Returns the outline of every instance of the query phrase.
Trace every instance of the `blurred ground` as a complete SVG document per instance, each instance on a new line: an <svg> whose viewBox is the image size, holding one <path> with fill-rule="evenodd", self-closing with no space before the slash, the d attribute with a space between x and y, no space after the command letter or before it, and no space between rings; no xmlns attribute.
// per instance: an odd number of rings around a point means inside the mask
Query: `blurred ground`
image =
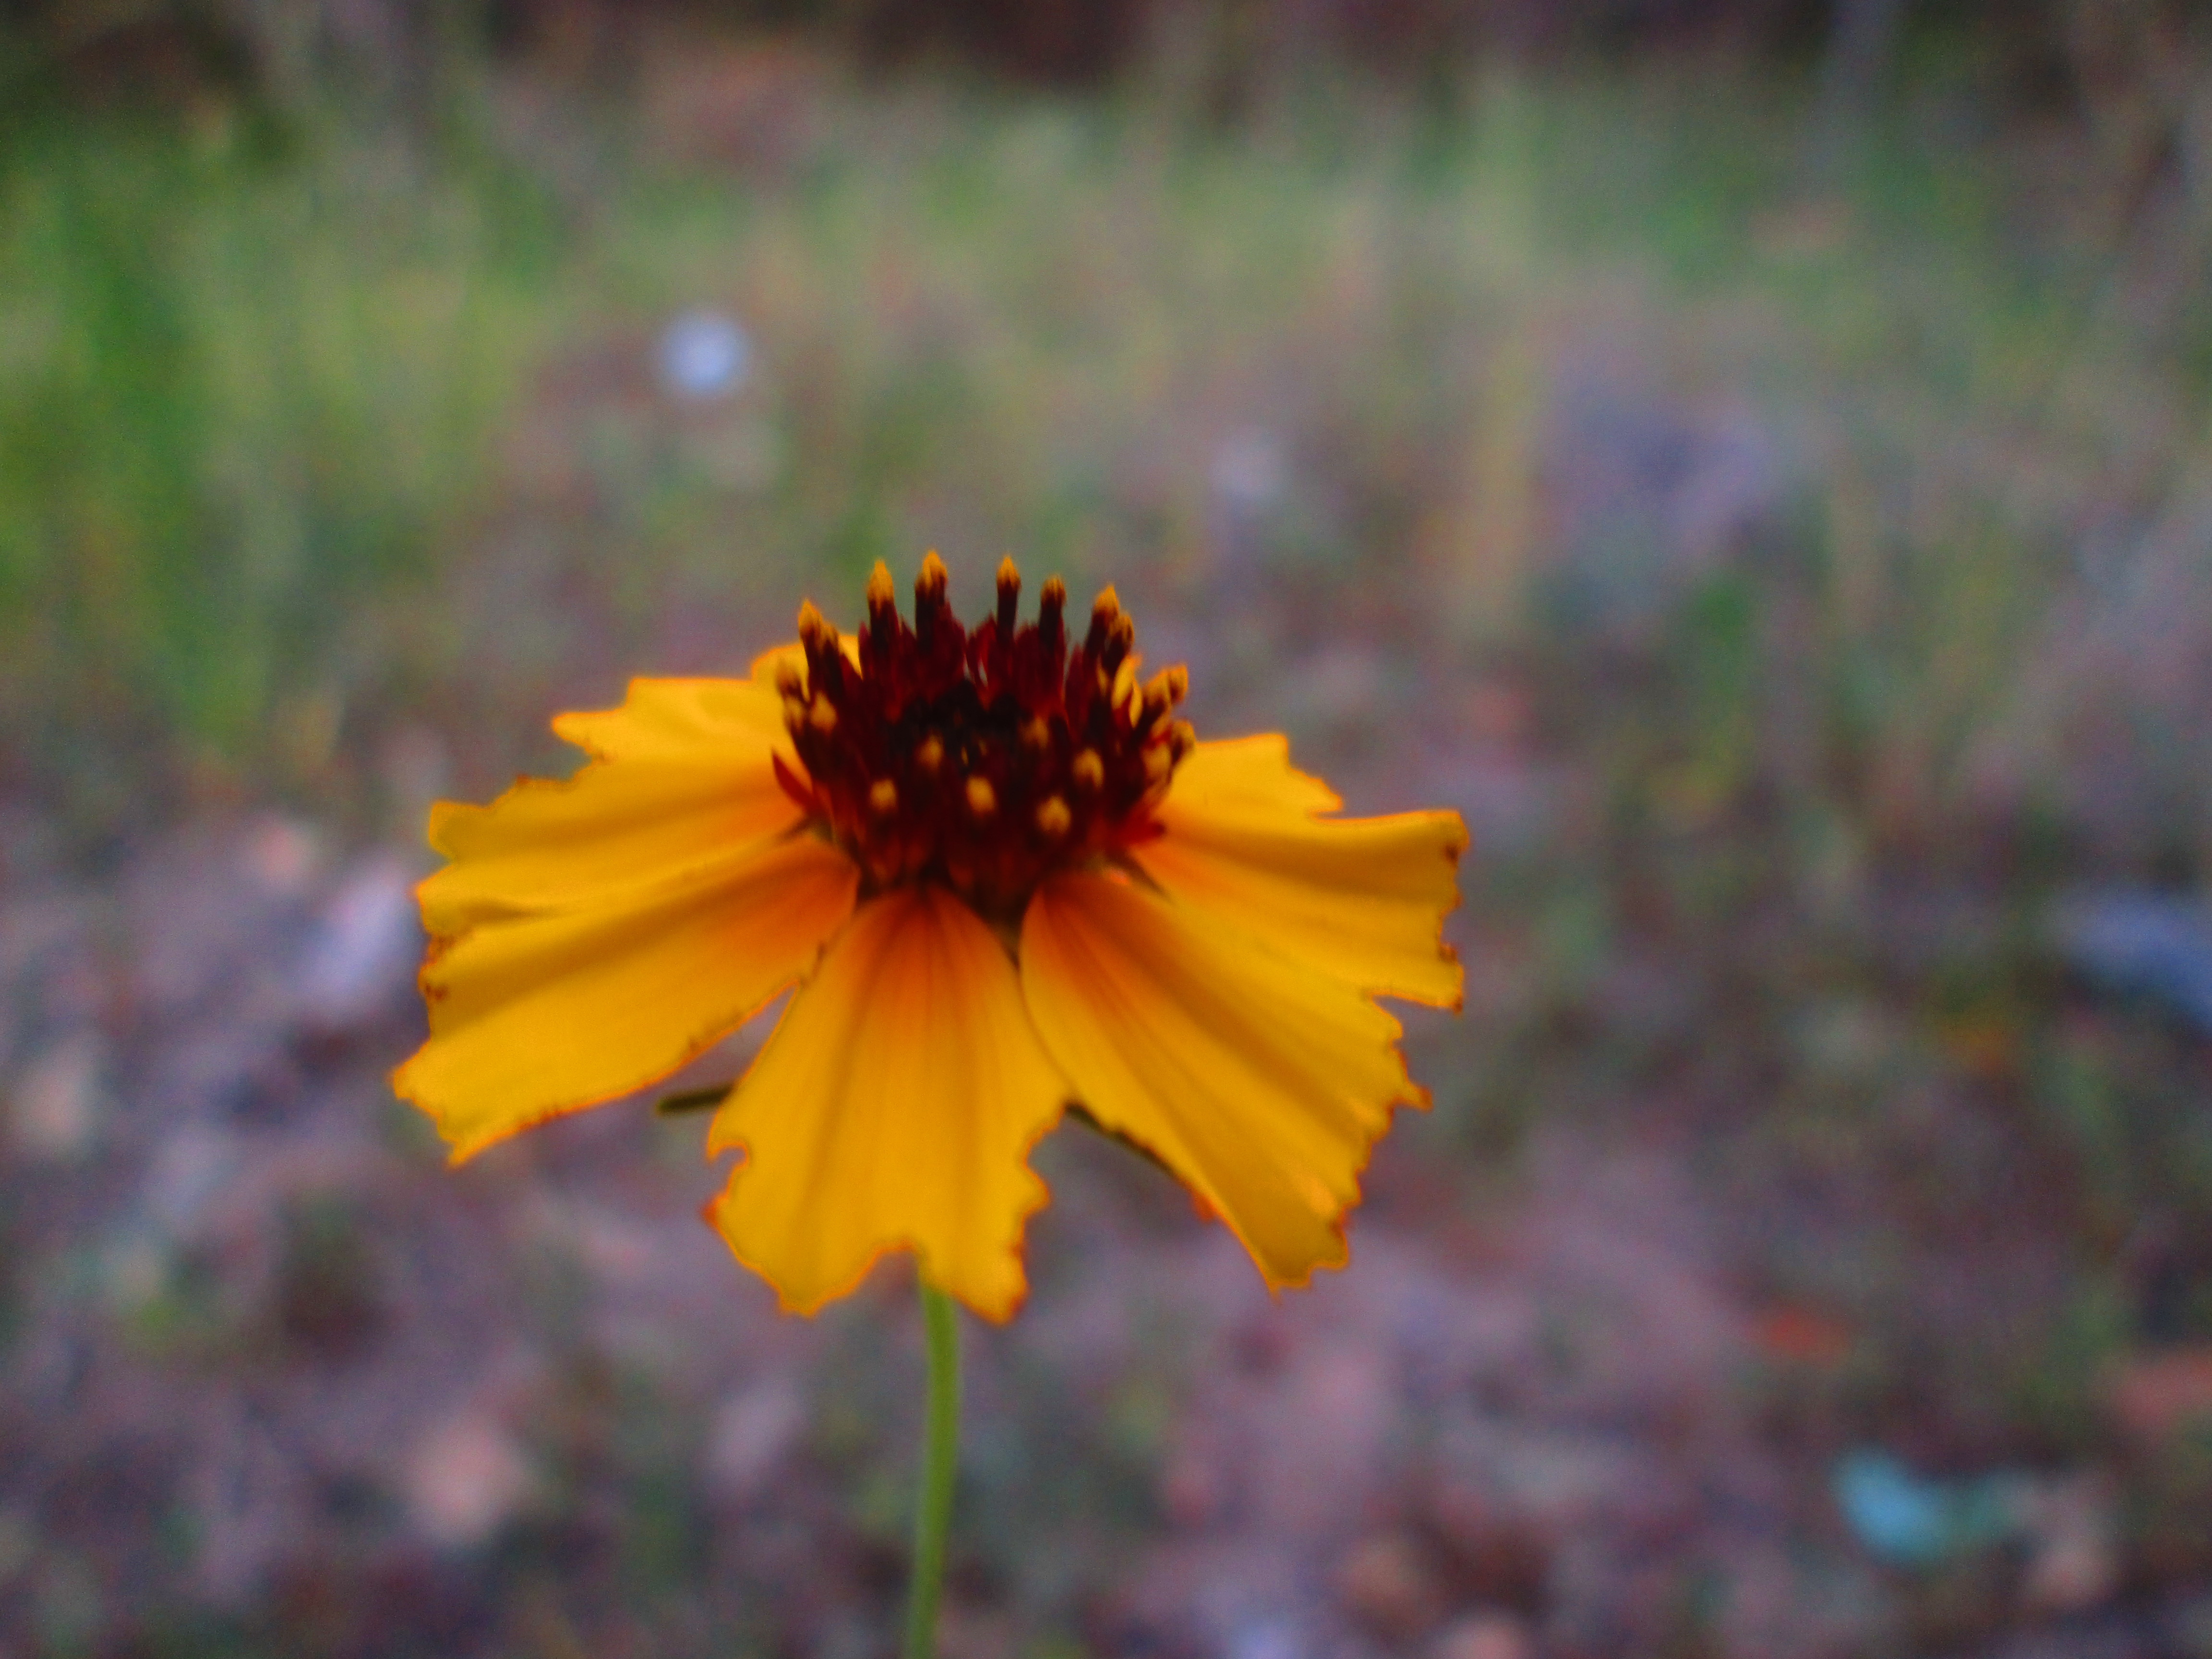
<svg viewBox="0 0 2212 1659"><path fill-rule="evenodd" d="M887 1648L900 1591L921 1356L908 1285L894 1274L813 1322L783 1320L699 1221L698 1125L623 1106L550 1127L454 1173L382 1079L416 1036L409 906L423 804L562 763L545 714L614 699L629 672L729 671L786 635L802 593L849 616L868 562L942 547L971 610L1000 552L1122 592L1152 659L1189 661L1202 732L1278 728L1361 810L1449 803L1468 816L1466 1018L1410 1021L1414 1067L1437 1100L1384 1143L1344 1274L1272 1304L1232 1245L1149 1169L1070 1129L1048 1145L1030 1307L1006 1329L969 1328L972 1383L948 1650L957 1656L2212 1655L2212 925L2203 907L2212 647L2204 444L2212 346L2203 77L2140 70L2052 108L2002 102L1972 52L1928 57L1887 100L1838 116L1808 76L1723 55L1483 74L1441 100L1376 84L1265 84L1231 120L1169 71L1078 99L928 79L862 83L806 47L684 35L644 47L635 88L600 100L539 67L455 90L434 143L403 126L304 134L204 91L174 111L16 120L0 179L0 693L9 714L0 844L0 1652L53 1655L873 1653Z"/></svg>

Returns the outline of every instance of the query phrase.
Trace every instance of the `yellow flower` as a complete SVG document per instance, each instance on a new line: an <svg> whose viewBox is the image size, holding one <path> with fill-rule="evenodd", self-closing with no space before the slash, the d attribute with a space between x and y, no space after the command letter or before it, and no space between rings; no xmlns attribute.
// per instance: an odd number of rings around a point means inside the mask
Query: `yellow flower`
<svg viewBox="0 0 2212 1659"><path fill-rule="evenodd" d="M1047 583L1035 623L1017 624L1020 579L1010 560L999 569L996 612L969 633L946 604L944 565L925 560L910 626L898 617L889 571L876 567L864 630L844 640L808 605L798 642L762 656L745 679L636 679L620 709L560 715L553 729L591 757L568 781L524 780L488 806L441 803L428 836L450 862L418 890L431 947L422 975L432 1035L393 1079L465 1158L534 1122L634 1092L678 1069L794 986L777 1027L714 1117L708 1151L744 1153L710 1214L738 1257L771 1281L787 1308L808 1313L854 1288L884 1252L913 1249L922 1277L994 1320L1010 1316L1024 1297L1023 1227L1047 1195L1027 1157L1069 1105L1154 1155L1240 1238L1271 1287L1297 1285L1346 1257L1342 1227L1370 1148L1398 1103L1424 1104L1376 994L1456 1008L1462 973L1440 934L1466 830L1449 811L1344 820L1327 786L1292 769L1281 736L1201 743L1174 713L1188 684L1180 667L1140 681L1131 623L1107 589L1079 641L1066 633L1063 586Z"/></svg>

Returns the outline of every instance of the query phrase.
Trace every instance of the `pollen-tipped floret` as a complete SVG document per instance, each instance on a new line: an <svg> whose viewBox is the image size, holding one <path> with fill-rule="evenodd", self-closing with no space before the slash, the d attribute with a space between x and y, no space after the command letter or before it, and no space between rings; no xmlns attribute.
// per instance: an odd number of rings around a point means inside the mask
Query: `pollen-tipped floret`
<svg viewBox="0 0 2212 1659"><path fill-rule="evenodd" d="M1188 724L1168 717L1187 693L1188 675L1174 667L1138 684L1133 623L1109 586L1095 601L1084 641L1071 649L1065 623L1066 586L1055 577L1042 586L1036 621L1018 624L1021 574L1010 557L996 571L996 606L971 634L951 611L945 563L932 551L920 568L911 623L898 617L891 573L879 562L866 584L867 622L857 638L857 667L830 624L809 605L799 617L808 672L777 675L799 769L778 765L785 787L859 862L874 887L928 878L950 884L986 913L1014 912L1049 870L1108 857L1157 833L1151 815L1190 743Z"/></svg>

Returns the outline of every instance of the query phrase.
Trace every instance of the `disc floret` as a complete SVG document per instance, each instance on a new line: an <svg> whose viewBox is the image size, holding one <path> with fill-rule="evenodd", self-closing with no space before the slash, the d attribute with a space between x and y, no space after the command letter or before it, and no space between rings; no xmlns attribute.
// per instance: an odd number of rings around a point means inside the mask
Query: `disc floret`
<svg viewBox="0 0 2212 1659"><path fill-rule="evenodd" d="M872 889L927 879L945 882L985 915L1012 918L1046 873L1107 860L1158 833L1151 815L1195 736L1173 713L1188 690L1185 670L1173 666L1140 683L1133 626L1110 586L1097 598L1082 641L1071 644L1065 620L1066 590L1057 577L1043 584L1035 622L1018 622L1021 577L1011 557L998 568L995 611L970 632L952 614L944 562L932 551L916 579L912 623L898 616L891 574L879 562L867 583L867 618L851 655L836 629L810 604L798 617L806 668L787 667L778 681L799 769L776 759L777 777L817 827L851 853Z"/></svg>

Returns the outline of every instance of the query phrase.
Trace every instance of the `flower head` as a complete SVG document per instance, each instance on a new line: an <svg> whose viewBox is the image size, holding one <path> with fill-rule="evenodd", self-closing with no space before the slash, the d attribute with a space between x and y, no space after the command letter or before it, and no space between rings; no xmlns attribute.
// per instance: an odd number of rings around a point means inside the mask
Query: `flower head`
<svg viewBox="0 0 2212 1659"><path fill-rule="evenodd" d="M432 946L422 975L432 1036L393 1079L465 1157L540 1120L626 1095L672 1073L795 985L770 1038L714 1114L708 1151L744 1153L710 1215L737 1255L802 1312L852 1290L886 1250L915 1250L921 1275L991 1318L1009 1316L1025 1292L1020 1237L1046 1194L1027 1155L1069 1106L1154 1155L1237 1235L1271 1286L1294 1285L1345 1259L1343 1224L1370 1149L1397 1103L1425 1104L1397 1050L1401 1029L1376 996L1457 1007L1462 975L1440 935L1466 831L1449 811L1344 820L1334 793L1291 766L1280 736L1202 743L1175 712L1188 688L1182 668L1142 678L1132 623L1108 588L1077 638L1055 579L1025 624L1012 561L1000 567L995 611L969 631L951 612L942 562L925 559L908 623L878 564L859 635L843 638L810 604L799 612L799 641L758 659L746 679L635 680L620 709L559 716L554 729L591 757L568 781L523 781L488 806L440 804L429 838L450 862L419 889Z"/></svg>
<svg viewBox="0 0 2212 1659"><path fill-rule="evenodd" d="M1165 794L1175 766L1195 744L1189 726L1170 717L1187 690L1188 674L1173 668L1139 685L1133 625L1109 586L1095 602L1085 638L1071 645L1065 621L1066 588L1056 578L1044 585L1036 622L1019 625L1020 574L1010 558L998 570L996 610L969 635L946 599L947 571L933 552L917 580L912 625L899 617L889 570L878 564L867 590L867 620L849 659L836 630L809 605L799 617L804 665L787 662L776 672L796 766L777 758L777 776L796 805L859 865L867 893L925 880L949 886L983 918L1012 927L1046 873L1113 858L1158 830L1148 809Z"/></svg>

